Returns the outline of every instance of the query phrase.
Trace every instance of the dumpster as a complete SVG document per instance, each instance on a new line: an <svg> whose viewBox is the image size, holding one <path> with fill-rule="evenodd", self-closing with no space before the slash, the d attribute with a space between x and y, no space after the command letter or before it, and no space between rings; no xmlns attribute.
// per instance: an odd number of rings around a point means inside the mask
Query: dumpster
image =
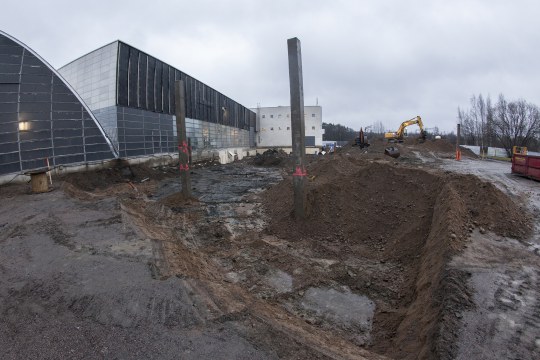
<svg viewBox="0 0 540 360"><path fill-rule="evenodd" d="M538 181L540 181L540 156L526 155L515 153L512 158L512 173L515 174L528 177Z"/></svg>

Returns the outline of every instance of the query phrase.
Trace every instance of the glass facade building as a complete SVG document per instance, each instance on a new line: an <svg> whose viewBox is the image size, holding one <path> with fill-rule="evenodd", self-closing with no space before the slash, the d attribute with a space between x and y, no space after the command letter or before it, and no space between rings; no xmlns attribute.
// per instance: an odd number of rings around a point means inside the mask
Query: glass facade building
<svg viewBox="0 0 540 360"><path fill-rule="evenodd" d="M99 161L113 159L118 155L112 142L107 136L103 128L81 98L65 80L55 70L30 48L7 34L0 31L0 175L23 172L44 167L48 159L50 166Z"/></svg>
<svg viewBox="0 0 540 360"><path fill-rule="evenodd" d="M121 157L127 157L177 152L174 93L175 80L184 80L186 102L186 120L187 134L191 141L193 152L211 149L249 147L255 146L255 130L256 114L205 84L165 63L135 48L120 41L116 41L79 58L58 70L81 96L104 128Z"/></svg>

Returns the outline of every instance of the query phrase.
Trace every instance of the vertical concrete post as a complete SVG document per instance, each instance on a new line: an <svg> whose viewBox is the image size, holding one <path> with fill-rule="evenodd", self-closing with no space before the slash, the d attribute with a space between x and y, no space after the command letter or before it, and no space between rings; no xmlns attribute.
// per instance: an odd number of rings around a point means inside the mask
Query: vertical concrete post
<svg viewBox="0 0 540 360"><path fill-rule="evenodd" d="M307 175L305 164L305 127L304 110L303 87L301 51L300 40L297 38L287 39L288 51L289 73L290 85L291 113L292 149L294 160L293 177L294 199L294 208L296 219L304 219L306 215L305 212L305 203L306 199L305 190L305 183Z"/></svg>
<svg viewBox="0 0 540 360"><path fill-rule="evenodd" d="M457 130L456 147L456 160L461 160L460 142L460 123L458 123L457 126Z"/></svg>
<svg viewBox="0 0 540 360"><path fill-rule="evenodd" d="M188 145L188 157L189 161L188 162L191 168L192 162L192 154L191 139L189 138L187 139Z"/></svg>
<svg viewBox="0 0 540 360"><path fill-rule="evenodd" d="M181 178L182 192L185 198L191 198L191 184L189 162L189 149L187 139L185 116L185 97L184 84L182 80L177 80L175 83L175 91L176 121L179 156L179 169Z"/></svg>

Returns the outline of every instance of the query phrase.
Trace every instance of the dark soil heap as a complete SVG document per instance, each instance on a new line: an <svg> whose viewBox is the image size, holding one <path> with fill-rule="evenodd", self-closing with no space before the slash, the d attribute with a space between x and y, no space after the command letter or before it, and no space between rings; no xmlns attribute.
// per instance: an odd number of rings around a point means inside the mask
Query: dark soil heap
<svg viewBox="0 0 540 360"><path fill-rule="evenodd" d="M346 285L376 302L377 308L374 320L372 350L394 358L452 358L452 346L457 335L454 330L459 321L455 312L471 304L466 286L467 273L448 270L446 263L466 245L469 233L476 227L502 235L521 239L531 231L530 219L522 208L492 185L472 176L433 172L402 167L381 161L366 160L355 154L342 151L334 156L312 163L308 170L307 197L307 219L298 222L288 209L293 209L292 181L289 177L264 193L264 203L270 221L268 229L270 233L294 243L296 248L310 248L322 258L338 260L341 264L361 259L363 263L361 271L354 271L354 277L346 267L334 280Z"/></svg>
<svg viewBox="0 0 540 360"><path fill-rule="evenodd" d="M111 163L111 167L88 172L83 172L71 173L61 176L60 179L71 184L81 190L86 191L94 191L97 189L104 189L114 184L132 182L140 182L146 179L159 180L169 177L177 173L177 168L173 167L153 168L144 164L140 165L130 165L127 161L119 159Z"/></svg>
<svg viewBox="0 0 540 360"><path fill-rule="evenodd" d="M400 151L402 155L412 152L418 152L428 156L432 153L442 158L454 158L456 149L455 144L450 143L447 139L427 140L423 142L419 142L417 137L412 136L405 139L403 143L388 143L384 138L375 138L370 140L371 146L365 150L369 154L371 158L383 158L384 151L385 147L392 146L396 146ZM478 158L471 150L465 148L461 148L462 156L470 158ZM350 151L347 147L342 150Z"/></svg>
<svg viewBox="0 0 540 360"><path fill-rule="evenodd" d="M253 159L253 164L257 166L283 166L285 161L289 158L289 155L282 150L270 149L265 151L265 152L261 154L257 154Z"/></svg>

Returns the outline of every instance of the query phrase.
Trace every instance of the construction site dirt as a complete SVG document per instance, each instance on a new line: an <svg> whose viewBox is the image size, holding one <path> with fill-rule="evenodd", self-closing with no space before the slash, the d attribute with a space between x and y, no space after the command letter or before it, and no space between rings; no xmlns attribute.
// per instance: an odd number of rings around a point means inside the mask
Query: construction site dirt
<svg viewBox="0 0 540 360"><path fill-rule="evenodd" d="M300 220L293 217L292 162L286 154L276 151L226 165L211 163L192 167L193 198L183 198L176 167L130 166L123 161L108 169L53 178L54 191L32 195L28 184L0 186L0 356L4 359L35 358L329 359L485 359L502 358L536 359L540 357L540 183L510 175L510 163L477 159L472 153L464 153L462 162L453 161L454 147L444 141L396 144L402 154L397 160L384 155L385 142L374 140L369 148L343 147L331 154L308 156L307 181L307 219Z"/></svg>

